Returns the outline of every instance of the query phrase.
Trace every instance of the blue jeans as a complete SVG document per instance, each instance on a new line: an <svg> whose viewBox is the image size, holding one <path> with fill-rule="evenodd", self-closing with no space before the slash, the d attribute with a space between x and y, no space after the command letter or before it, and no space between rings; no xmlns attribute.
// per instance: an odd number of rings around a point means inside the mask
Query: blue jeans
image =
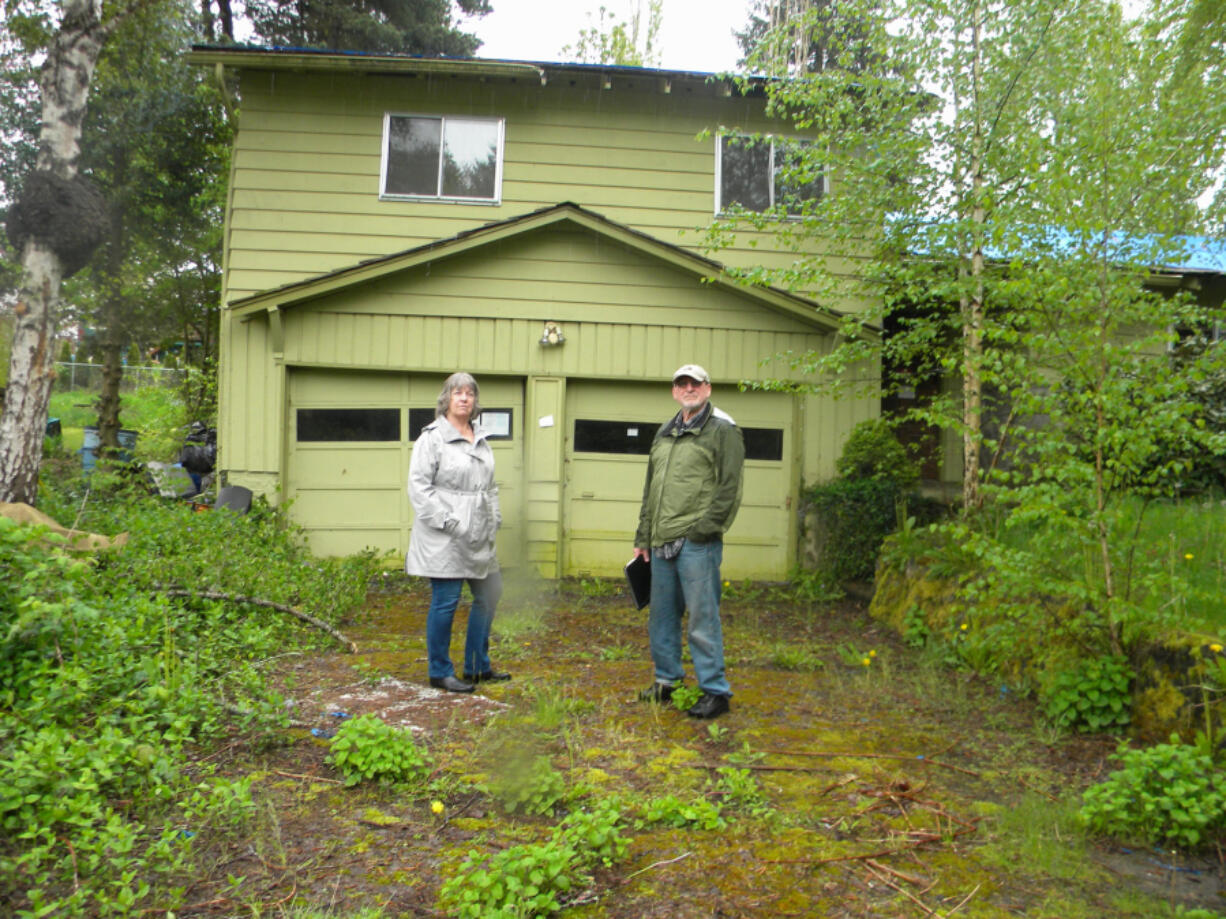
<svg viewBox="0 0 1226 919"><path fill-rule="evenodd" d="M701 544L686 540L678 557L668 560L653 555L650 562L652 574L648 628L656 681L672 684L679 682L684 676L681 658L681 618L688 608L689 613L688 632L689 647L699 688L708 693L727 696L732 694L726 678L719 608L721 592L720 569L723 545L720 539Z"/></svg>
<svg viewBox="0 0 1226 919"><path fill-rule="evenodd" d="M485 578L451 579L431 578L432 596L427 618L427 634L428 670L430 678L442 678L456 675L449 653L454 615L459 603L463 584L467 579L473 598L468 617L463 673L480 674L490 670L489 639L493 619L502 588L501 573L496 571Z"/></svg>

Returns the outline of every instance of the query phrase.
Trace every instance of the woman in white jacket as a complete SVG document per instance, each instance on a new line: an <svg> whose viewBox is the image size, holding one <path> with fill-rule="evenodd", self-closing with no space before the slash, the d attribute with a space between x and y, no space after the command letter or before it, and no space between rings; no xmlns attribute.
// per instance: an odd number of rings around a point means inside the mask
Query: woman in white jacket
<svg viewBox="0 0 1226 919"><path fill-rule="evenodd" d="M493 670L488 654L489 636L502 585L495 549L495 534L501 523L492 450L480 425L473 420L479 415L478 386L472 375L460 372L448 377L438 398L435 421L423 428L415 442L410 463L408 492L415 514L405 572L431 578L432 597L427 619L427 643L430 686L453 692L471 692L476 682L509 680L511 675ZM453 620L464 582L468 582L473 598L468 618L462 681L457 677L449 652Z"/></svg>

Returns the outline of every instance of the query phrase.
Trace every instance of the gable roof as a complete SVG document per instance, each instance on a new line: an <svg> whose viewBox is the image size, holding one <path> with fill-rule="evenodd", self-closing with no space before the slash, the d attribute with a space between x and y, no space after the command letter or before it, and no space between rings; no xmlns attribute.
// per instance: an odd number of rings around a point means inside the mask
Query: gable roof
<svg viewBox="0 0 1226 919"><path fill-rule="evenodd" d="M314 277L277 287L233 301L227 308L237 317L246 317L266 312L276 312L360 284L427 263L449 258L558 223L569 222L690 274L696 278L827 331L837 331L843 314L809 299L778 288L744 284L729 275L721 263L626 226L573 203L563 202L516 217L491 223L397 253L367 260Z"/></svg>

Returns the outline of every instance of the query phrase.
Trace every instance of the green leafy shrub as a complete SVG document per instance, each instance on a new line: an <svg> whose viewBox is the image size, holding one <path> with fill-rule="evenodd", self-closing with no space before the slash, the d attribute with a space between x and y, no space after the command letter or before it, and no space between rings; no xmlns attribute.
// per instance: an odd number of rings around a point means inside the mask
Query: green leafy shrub
<svg viewBox="0 0 1226 919"><path fill-rule="evenodd" d="M721 807L702 797L685 803L672 794L649 800L643 808L643 821L648 824L662 824L679 828L691 826L706 830L718 830L726 827L726 822L721 815Z"/></svg>
<svg viewBox="0 0 1226 919"><path fill-rule="evenodd" d="M441 886L439 900L447 915L462 919L524 919L551 915L562 908L560 897L575 887L574 874L578 859L575 849L555 838L547 843L513 846L489 857L471 851L456 875Z"/></svg>
<svg viewBox="0 0 1226 919"><path fill-rule="evenodd" d="M702 695L702 690L695 685L676 685L673 690L670 700L672 704L677 710L686 711L698 702Z"/></svg>
<svg viewBox="0 0 1226 919"><path fill-rule="evenodd" d="M897 483L886 479L839 479L809 489L805 497L817 520L818 570L837 581L854 580L871 580L875 569L877 556L884 538L896 527L899 514L898 507L903 491Z"/></svg>
<svg viewBox="0 0 1226 919"><path fill-rule="evenodd" d="M629 842L622 833L623 821L619 801L611 797L568 815L556 829L548 842L513 846L490 857L471 851L455 876L443 884L439 897L440 905L451 915L461 919L517 919L547 916L562 909L564 894L591 880L582 873L598 863L609 866L624 856Z"/></svg>
<svg viewBox="0 0 1226 919"><path fill-rule="evenodd" d="M917 465L897 438L888 422L878 418L861 422L854 427L844 445L842 453L836 462L836 468L840 476L848 480L859 481L874 480L894 483L899 489L904 491L914 486L919 478L919 470Z"/></svg>
<svg viewBox="0 0 1226 919"><path fill-rule="evenodd" d="M331 744L328 761L344 775L346 786L352 786L364 781L372 781L393 783L410 781L424 776L430 771L429 757L415 742L410 732L391 725L371 713L343 722Z"/></svg>
<svg viewBox="0 0 1226 919"><path fill-rule="evenodd" d="M363 599L371 558L325 562L312 559L298 534L271 508L246 518L231 514L192 514L186 506L129 493L110 496L95 488L83 510L79 478L43 481L40 508L87 531L130 534L126 549L91 560L54 550L56 536L0 518L0 712L0 899L14 914L103 916L172 910L180 893L172 879L190 869L194 840L230 831L250 815L250 794L241 787L186 774L186 745L203 746L233 730L282 723L285 709L268 687L260 664L306 638L331 642L303 629L295 618L215 601L172 600L162 593L167 584L267 598L309 608L317 616L335 620ZM158 902L150 904L150 889L158 889Z"/></svg>
<svg viewBox="0 0 1226 919"><path fill-rule="evenodd" d="M555 838L574 849L587 865L591 866L598 862L608 867L625 856L629 840L621 833L624 825L619 802L615 799L605 799L568 815L561 824Z"/></svg>
<svg viewBox="0 0 1226 919"><path fill-rule="evenodd" d="M557 802L564 798L566 791L564 777L555 770L548 756L541 755L530 760L512 759L501 773L487 784L486 789L501 805L509 813L521 812L534 815L550 814Z"/></svg>
<svg viewBox="0 0 1226 919"><path fill-rule="evenodd" d="M1130 687L1133 675L1124 658L1107 656L1081 662L1076 668L1058 674L1045 694L1045 715L1052 723L1060 727L1085 732L1109 731L1127 726L1131 719Z"/></svg>
<svg viewBox="0 0 1226 919"><path fill-rule="evenodd" d="M770 808L762 792L759 782L750 770L731 767L721 767L717 772L715 787L729 805L755 816L759 816L768 813Z"/></svg>
<svg viewBox="0 0 1226 919"><path fill-rule="evenodd" d="M1080 817L1092 831L1128 840L1171 844L1191 848L1207 843L1209 832L1222 830L1226 816L1226 800L1218 774L1209 758L1172 736L1171 742L1144 749L1130 749L1122 743L1113 758L1120 762L1122 768L1110 774L1105 781L1089 788L1084 794Z"/></svg>

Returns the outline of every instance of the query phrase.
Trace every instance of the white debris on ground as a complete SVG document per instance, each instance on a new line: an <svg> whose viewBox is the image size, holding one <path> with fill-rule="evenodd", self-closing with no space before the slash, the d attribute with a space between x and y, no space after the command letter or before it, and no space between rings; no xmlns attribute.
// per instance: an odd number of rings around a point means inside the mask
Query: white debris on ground
<svg viewBox="0 0 1226 919"><path fill-rule="evenodd" d="M481 720L509 706L478 693L451 693L417 683L408 683L392 677L385 677L374 683L364 683L316 691L305 708L318 712L319 723L330 722L334 728L342 719L372 712L388 723L400 726L420 734L439 724L440 718L447 720L457 709L465 711L472 720Z"/></svg>

